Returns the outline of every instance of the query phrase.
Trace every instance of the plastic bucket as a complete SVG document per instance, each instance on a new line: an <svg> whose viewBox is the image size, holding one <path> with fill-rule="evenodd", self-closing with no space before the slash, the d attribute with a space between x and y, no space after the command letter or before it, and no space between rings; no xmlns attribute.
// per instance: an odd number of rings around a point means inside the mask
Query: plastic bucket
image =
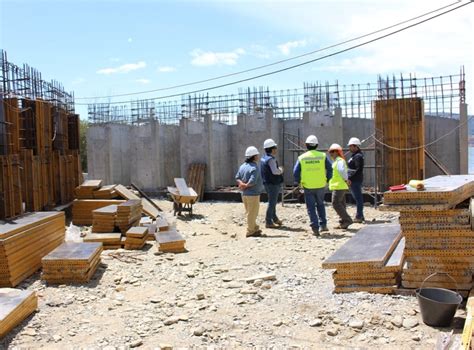
<svg viewBox="0 0 474 350"><path fill-rule="evenodd" d="M437 327L446 327L450 325L459 306L463 299L461 295L457 292L442 288L424 288L423 286L427 279L439 273L435 273L427 277L423 282L421 287L415 291L418 301L423 321L426 325ZM454 278L453 281L457 284ZM452 277L448 275L451 279Z"/></svg>

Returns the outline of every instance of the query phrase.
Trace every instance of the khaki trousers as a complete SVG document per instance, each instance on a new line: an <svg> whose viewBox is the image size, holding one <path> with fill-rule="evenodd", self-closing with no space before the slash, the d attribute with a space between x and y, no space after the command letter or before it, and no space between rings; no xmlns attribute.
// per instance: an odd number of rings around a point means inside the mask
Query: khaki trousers
<svg viewBox="0 0 474 350"><path fill-rule="evenodd" d="M259 230L259 226L255 223L259 212L260 200L260 194L255 196L242 196L242 200L244 205L247 216L247 235L252 234Z"/></svg>

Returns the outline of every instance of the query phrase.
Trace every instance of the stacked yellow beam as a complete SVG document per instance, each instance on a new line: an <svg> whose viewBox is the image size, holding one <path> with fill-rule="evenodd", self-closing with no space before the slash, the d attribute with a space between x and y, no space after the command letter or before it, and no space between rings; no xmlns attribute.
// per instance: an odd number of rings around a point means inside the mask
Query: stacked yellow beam
<svg viewBox="0 0 474 350"><path fill-rule="evenodd" d="M0 225L0 286L9 287L15 286L38 270L41 266L41 259L57 247L64 241L65 233L65 217L63 212L38 212L25 215L13 221Z"/></svg>
<svg viewBox="0 0 474 350"><path fill-rule="evenodd" d="M93 199L94 197L94 192L100 189L101 188L102 180L87 180L77 187L75 188L74 193L76 198L81 199Z"/></svg>
<svg viewBox="0 0 474 350"><path fill-rule="evenodd" d="M72 220L75 225L93 225L93 210L105 207L111 205L116 205L126 202L123 200L110 200L88 199L77 199L73 201L72 214Z"/></svg>
<svg viewBox="0 0 474 350"><path fill-rule="evenodd" d="M124 241L124 248L129 250L142 249L146 243L148 236L148 231L149 233L148 227L132 227L126 232L126 236Z"/></svg>

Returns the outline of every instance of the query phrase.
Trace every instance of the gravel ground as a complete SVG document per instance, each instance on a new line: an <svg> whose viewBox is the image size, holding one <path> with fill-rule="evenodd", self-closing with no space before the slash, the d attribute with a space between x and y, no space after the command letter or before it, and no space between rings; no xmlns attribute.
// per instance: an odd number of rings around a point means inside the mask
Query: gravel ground
<svg viewBox="0 0 474 350"><path fill-rule="evenodd" d="M150 243L143 251L103 251L101 267L88 285L49 286L39 279L39 272L18 287L37 291L39 298L39 310L0 341L0 348L40 348L57 349L80 348L103 349L187 347L239 348L262 347L289 348L369 348L432 349L443 329L434 329L423 324L416 299L410 296L394 296L363 293L333 294L332 271L321 269L321 263L361 228L363 224L354 224L350 230L334 230L338 220L332 208L327 205L330 233L318 238L311 236L305 206L294 204L278 207L279 217L285 221L284 229L263 230L267 237L246 239L243 205L239 203L206 202L195 205L195 216L191 219L185 217L176 219L177 228L186 236L188 253L179 254L159 254L155 245ZM365 211L367 221L388 221L397 219L397 213L380 212L368 206ZM460 318L455 330L456 340L463 329ZM262 222L266 204L262 203L258 221ZM171 202L160 201L159 205L170 211ZM353 216L355 208L349 206L349 213ZM466 314L460 309L459 316Z"/></svg>

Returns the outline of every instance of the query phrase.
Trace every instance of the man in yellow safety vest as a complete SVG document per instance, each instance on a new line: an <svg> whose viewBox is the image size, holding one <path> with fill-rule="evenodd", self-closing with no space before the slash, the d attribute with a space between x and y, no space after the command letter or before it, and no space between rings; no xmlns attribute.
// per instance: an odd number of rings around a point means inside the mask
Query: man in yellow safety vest
<svg viewBox="0 0 474 350"><path fill-rule="evenodd" d="M317 151L318 143L318 138L314 135L310 135L306 140L306 144L307 152L299 156L293 170L295 182L303 187L305 200L308 214L310 218L312 231L315 236L319 236L321 232L328 231L326 213L324 203L324 197L328 180L332 177L332 170L331 163L323 152Z"/></svg>

